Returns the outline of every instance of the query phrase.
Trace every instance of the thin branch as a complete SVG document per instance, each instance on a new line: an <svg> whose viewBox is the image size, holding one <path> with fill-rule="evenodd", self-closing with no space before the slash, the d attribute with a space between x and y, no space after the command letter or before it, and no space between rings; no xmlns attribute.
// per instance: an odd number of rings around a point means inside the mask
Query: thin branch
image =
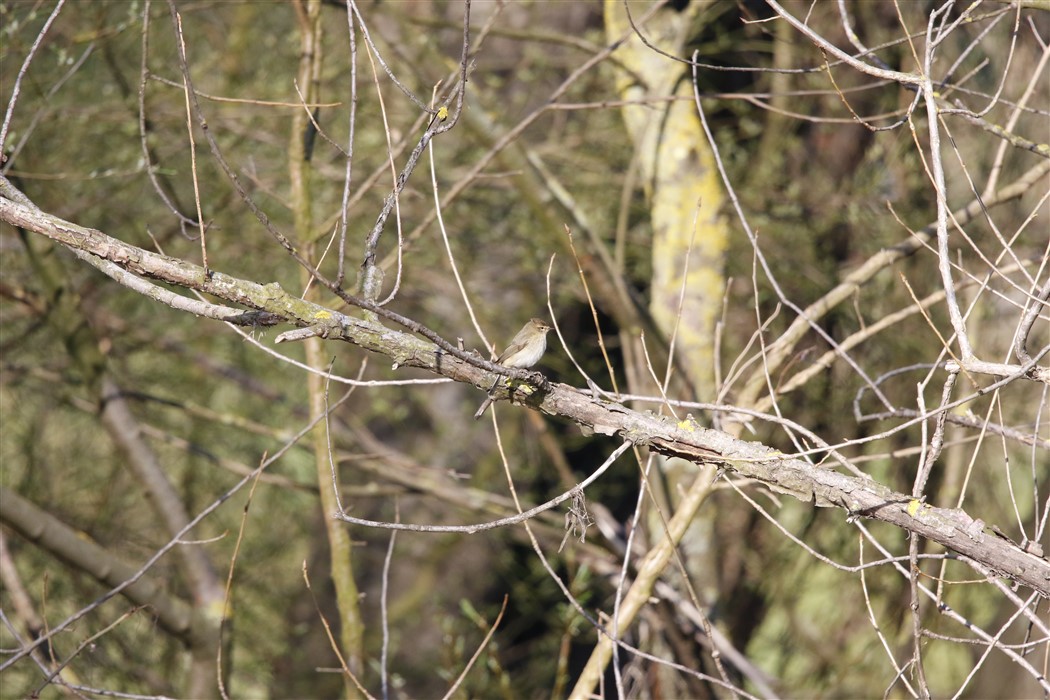
<svg viewBox="0 0 1050 700"><path fill-rule="evenodd" d="M55 6L37 35L19 69L13 84L11 93L0 129L0 159L3 159L9 128L20 93L23 80L34 58L50 28L61 12L65 4L65 0L58 0ZM10 167L11 163L0 162L4 173ZM6 11L12 11L9 6Z"/></svg>

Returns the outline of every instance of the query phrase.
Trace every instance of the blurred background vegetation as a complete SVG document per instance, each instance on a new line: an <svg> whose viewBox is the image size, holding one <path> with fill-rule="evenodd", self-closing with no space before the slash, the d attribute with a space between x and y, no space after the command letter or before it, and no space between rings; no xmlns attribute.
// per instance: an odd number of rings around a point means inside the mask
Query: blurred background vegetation
<svg viewBox="0 0 1050 700"><path fill-rule="evenodd" d="M754 333L764 323L767 344L795 320L761 270L723 189L695 114L690 70L633 41L582 71L552 103L551 93L630 28L617 2L473 3L470 77L460 122L434 140L434 165L452 254L481 326L498 350L530 316L548 317L548 300L573 358L605 389L612 388L577 265L585 273L619 390L657 396L638 336L662 379L681 288L689 290L669 395L684 400L733 403L747 381L763 372ZM264 352L280 329L255 328L244 338L223 324L182 314L113 283L43 238L1 225L2 484L137 568L172 537L111 434L101 427L98 365L117 378L144 438L189 515L200 512L307 424L312 414L303 370ZM698 85L719 152L782 295L805 308L873 256L934 221L935 199L923 161L926 141L906 125L875 132L856 122L851 111L885 127L901 117L915 93L838 65L829 78L819 51L758 1L670 2L643 25L678 55L737 70L700 69ZM101 1L65 5L25 76L5 150L5 175L43 210L141 247L200 262L200 241L160 200L159 188L189 220L196 218L185 103L170 10L164 3ZM684 565L709 617L782 696L906 697L883 646L906 662L913 638L907 579L888 566L859 573L832 569L800 548L732 490L720 489L705 503L681 549ZM349 142L351 73L345 8L338 2L225 2L179 1L189 65L211 132L249 193L273 222L334 277L346 158L322 136L304 165L313 181L305 203L290 184L290 164L305 131L296 90L305 12L316 12L320 39L314 117L335 145ZM438 697L459 674L508 599L502 621L458 697L566 696L597 640L540 564L521 527L474 535L399 533L389 571L390 684L394 697ZM230 697L331 697L350 693L321 619L339 632L342 615L330 579L329 515L318 501L318 454L303 441L270 466L253 494L237 559L224 660ZM357 518L466 525L513 512L491 422L470 420L483 392L450 382L425 385L357 387L329 418L344 503ZM926 493L937 506L963 508L1020 541L1019 526L1041 516L1050 477L1045 450L955 425ZM435 218L427 157L399 197L400 228L389 222L379 247L388 295L398 274L398 240L403 240L400 288L390 308L488 356L462 301ZM430 119L369 62L360 30L346 265L352 288L363 246L391 186L390 139L398 171ZM988 3L940 47L962 100L983 107L1002 85L1002 98L984 120L1003 125L1042 64L1049 13ZM552 565L587 611L611 613L625 536L639 493L639 460L624 457L586 495L603 528L564 545L561 513L537 520L535 530ZM376 2L357 4L373 40L398 79L423 99L455 77L462 47L462 3ZM77 654L62 677L85 686L149 695L188 696L186 641L162 632L143 608ZM211 156L197 125L197 172L211 268L301 293L303 273L259 224ZM532 505L572 487L606 458L610 439L584 435L571 423L499 403L499 429L519 496ZM18 623L0 630L0 648L17 648L13 630L34 634L11 598L19 579L41 620L61 621L111 588L7 530L3 610ZM863 438L904 421L857 420L853 402L867 380L838 360L797 390L777 396L776 411L833 443ZM941 289L934 250L926 247L882 272L818 322L837 342ZM1018 697L1037 692L997 653L966 681L985 648L925 638L927 678L935 695ZM974 245L1035 271L1046 261L1046 173L1023 196L994 209L1008 247L980 216L965 228ZM938 359L948 315L939 303L901 319L852 351L869 379ZM382 638L379 601L389 532L342 526L352 540L352 575L360 592L361 682L377 695ZM857 32L887 65L904 72L917 69L902 25L921 34L937 2L847 2ZM653 654L717 676L702 630L666 595L646 609L627 641ZM859 536L838 510L822 510L743 485L788 531L836 562L857 565ZM983 357L1007 359L1022 292L1005 284L996 298L972 284L960 292ZM949 207L974 198L962 166L982 187L1003 140L950 116ZM910 493L922 438L919 424L849 451L876 481ZM2 101L54 4L6 1L2 6ZM968 414L1046 438L1046 396L1039 384L1021 382L1003 399L974 401ZM630 697L720 697L726 690L622 653ZM248 499L245 488L205 519L190 536L225 581ZM376 381L431 377L341 343L320 347L334 374ZM950 606L977 625L996 631L1017 606L988 584L950 587ZM131 608L117 597L52 639L59 660ZM830 348L812 330L749 407L754 407ZM849 47L836 6L789 2L786 7L840 47ZM659 463L652 473L653 499L671 510L696 467ZM1040 142L1047 140L1048 90L1042 80L1012 130ZM41 670L25 659L3 672L3 697L26 696L43 685ZM173 599L193 599L177 558L167 555L147 573ZM926 364L879 384L893 406L912 407ZM554 380L585 386L553 332L541 370ZM788 453L806 447L777 424L755 420L742 434ZM148 151L159 187L147 177L139 124L144 12L151 18L144 99ZM676 200L675 249L655 213L670 183L697 185ZM691 170L667 173L673 153L657 143L677 128L690 135ZM1010 146L998 180L1010 184L1044 157ZM895 556L907 553L906 533L875 522L867 530ZM644 552L661 534L648 499L635 545ZM922 620L932 632L962 638L966 631L929 608ZM928 576L973 580L973 571L950 562ZM698 421L735 431L725 417L691 408ZM284 344L281 354L307 363L305 344ZM728 675L750 693L767 694L733 668ZM706 275L702 288L681 284L685 270ZM868 393L858 403L864 412L884 410ZM669 567L665 580L681 594L682 576ZM959 260L978 259L968 244L957 243ZM675 128L672 103L692 118ZM940 383L926 391L927 407L939 402ZM308 207L313 223L302 232L299 206ZM631 3L638 22L653 6ZM343 308L324 290L317 301Z"/></svg>

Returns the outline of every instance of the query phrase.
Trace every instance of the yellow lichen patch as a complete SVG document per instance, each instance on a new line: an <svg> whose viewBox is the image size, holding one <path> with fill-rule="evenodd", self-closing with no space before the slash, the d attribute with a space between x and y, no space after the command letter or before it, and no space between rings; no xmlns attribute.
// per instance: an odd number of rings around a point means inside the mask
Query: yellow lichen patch
<svg viewBox="0 0 1050 700"><path fill-rule="evenodd" d="M927 507L923 503L916 499L912 499L908 504L907 509L908 514L912 517L916 517Z"/></svg>

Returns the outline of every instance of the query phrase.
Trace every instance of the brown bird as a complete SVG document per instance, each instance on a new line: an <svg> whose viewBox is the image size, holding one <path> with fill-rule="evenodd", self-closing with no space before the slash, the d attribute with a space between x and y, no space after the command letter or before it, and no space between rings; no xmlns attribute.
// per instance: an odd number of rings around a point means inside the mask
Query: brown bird
<svg viewBox="0 0 1050 700"><path fill-rule="evenodd" d="M552 327L541 319L533 318L514 336L509 345L497 359L497 363L509 368L530 368L538 362L546 350L546 335ZM498 377L489 390L489 395L481 405L474 416L475 420L479 419L493 402L493 392L500 380Z"/></svg>

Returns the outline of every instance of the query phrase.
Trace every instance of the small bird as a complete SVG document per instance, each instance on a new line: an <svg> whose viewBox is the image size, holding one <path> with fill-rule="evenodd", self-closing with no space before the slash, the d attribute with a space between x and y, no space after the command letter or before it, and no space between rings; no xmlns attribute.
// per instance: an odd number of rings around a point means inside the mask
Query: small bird
<svg viewBox="0 0 1050 700"><path fill-rule="evenodd" d="M522 369L531 367L539 361L546 349L546 335L552 327L541 319L532 318L514 337L508 346L496 361L505 367ZM493 392L500 380L498 377L489 390L489 395L481 405L474 416L475 421L479 419L493 402Z"/></svg>

